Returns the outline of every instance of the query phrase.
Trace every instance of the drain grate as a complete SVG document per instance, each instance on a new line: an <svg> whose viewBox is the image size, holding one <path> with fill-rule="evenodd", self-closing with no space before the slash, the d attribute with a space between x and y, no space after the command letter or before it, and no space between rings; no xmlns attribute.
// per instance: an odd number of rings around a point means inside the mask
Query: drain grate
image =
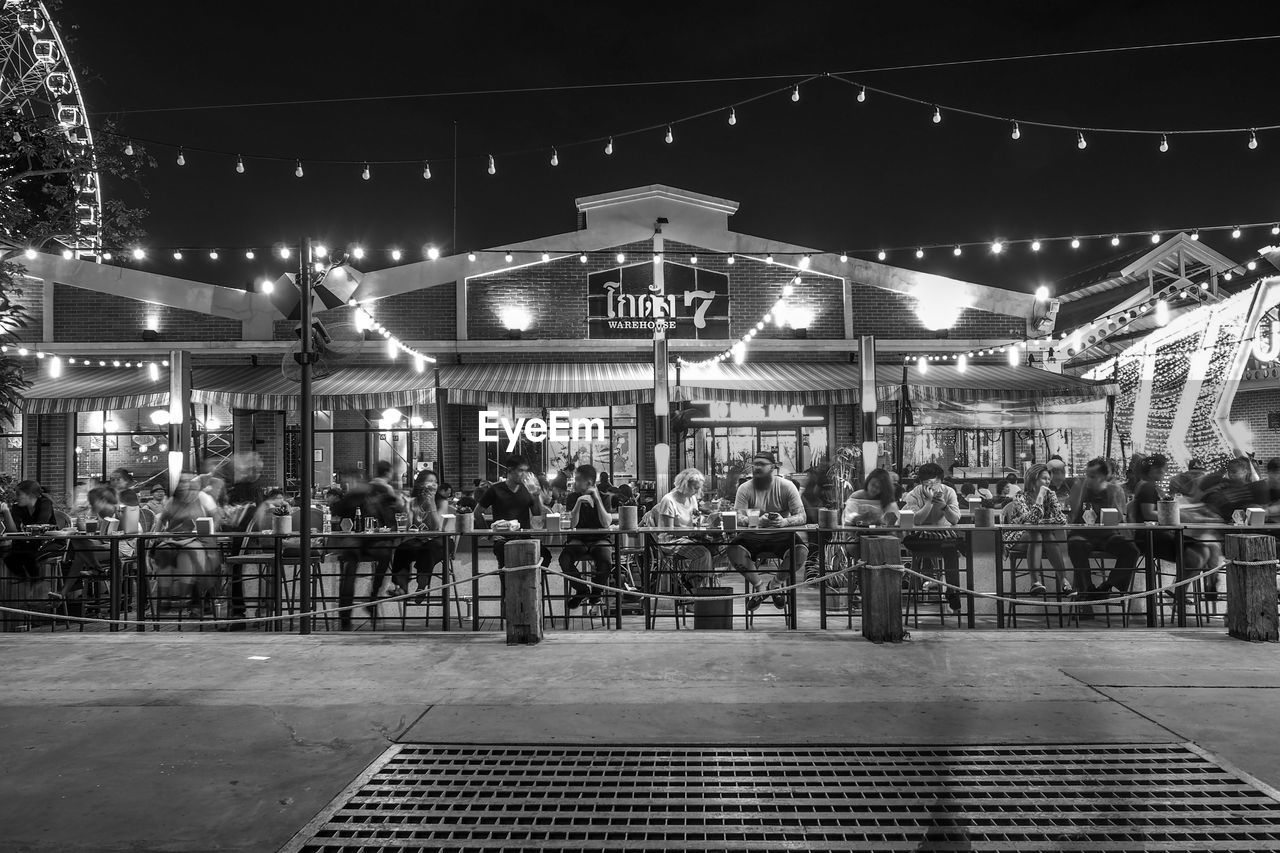
<svg viewBox="0 0 1280 853"><path fill-rule="evenodd" d="M401 745L393 747L283 849L292 853L406 853L410 851L637 850L686 851L798 850L955 851L1097 851L1280 850L1280 803L1275 793L1188 744L1149 745L917 747L702 747L680 748Z"/></svg>

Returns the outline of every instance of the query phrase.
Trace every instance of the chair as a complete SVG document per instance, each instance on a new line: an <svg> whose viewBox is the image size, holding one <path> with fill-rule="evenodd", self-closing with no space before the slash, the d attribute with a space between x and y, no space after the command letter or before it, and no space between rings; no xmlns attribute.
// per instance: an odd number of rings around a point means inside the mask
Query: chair
<svg viewBox="0 0 1280 853"><path fill-rule="evenodd" d="M1004 557L1009 567L1010 584L1007 593L1010 598L1017 598L1017 585L1020 577L1030 580L1032 573L1029 569L1022 571L1018 571L1018 563L1027 561L1030 548L1030 543L1024 535L1026 531L1002 531L1002 546L1004 550ZM1049 594L1047 590L1040 594L1042 604L1039 606L1043 613L1046 629L1051 627L1049 600ZM1013 510L1014 504L1010 503L1001 509L1001 523L1006 524L1014 524ZM1060 587L1055 593L1055 599L1058 603L1058 619L1060 628L1065 626L1064 609L1061 605L1062 595ZM1008 604L1010 627L1017 628L1017 604Z"/></svg>
<svg viewBox="0 0 1280 853"><path fill-rule="evenodd" d="M758 572L769 572L775 575L780 573L787 574L791 577L781 585L789 585L795 583L795 573L783 569L783 562L782 557L770 554L763 554L756 563ZM792 628L795 623L795 615L793 607L794 594L790 592L782 593L784 600L784 605L782 612L785 627ZM747 630L753 630L756 611L745 609L745 626ZM768 599L769 593L761 593Z"/></svg>
<svg viewBox="0 0 1280 853"><path fill-rule="evenodd" d="M657 541L656 535L647 533L645 539L647 550L646 557L650 579L646 591L661 595L689 596L688 600L671 601L676 630L687 624L688 614L693 605L692 597L694 592L687 579L687 559L676 551L679 546L665 545ZM664 600L646 599L644 603L645 623L646 629L653 629L656 625L660 607L665 604Z"/></svg>

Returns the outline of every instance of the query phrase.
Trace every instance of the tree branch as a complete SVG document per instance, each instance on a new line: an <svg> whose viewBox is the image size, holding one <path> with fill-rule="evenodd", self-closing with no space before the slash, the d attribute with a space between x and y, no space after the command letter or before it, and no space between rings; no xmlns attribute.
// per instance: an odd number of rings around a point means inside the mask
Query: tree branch
<svg viewBox="0 0 1280 853"><path fill-rule="evenodd" d="M82 170L78 168L60 168L56 169L32 170L26 171L2 180L0 180L0 188L12 185L28 178L65 174L71 174Z"/></svg>

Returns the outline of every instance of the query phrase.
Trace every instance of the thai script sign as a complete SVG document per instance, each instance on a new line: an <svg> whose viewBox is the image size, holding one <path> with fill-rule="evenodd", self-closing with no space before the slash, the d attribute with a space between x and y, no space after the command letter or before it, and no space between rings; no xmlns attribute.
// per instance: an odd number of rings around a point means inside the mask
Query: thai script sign
<svg viewBox="0 0 1280 853"><path fill-rule="evenodd" d="M729 278L726 274L663 261L664 293L657 293L653 262L648 262L591 273L588 277L588 333L590 338L648 338L660 327L671 338L698 339L724 339L729 337Z"/></svg>

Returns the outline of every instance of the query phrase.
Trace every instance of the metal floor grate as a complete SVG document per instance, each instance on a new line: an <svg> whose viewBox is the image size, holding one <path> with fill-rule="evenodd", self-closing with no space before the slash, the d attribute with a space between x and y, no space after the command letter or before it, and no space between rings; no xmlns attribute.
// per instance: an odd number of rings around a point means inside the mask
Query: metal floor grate
<svg viewBox="0 0 1280 853"><path fill-rule="evenodd" d="M1122 745L914 747L575 747L400 745L391 748L283 849L292 853L408 853L412 851L639 850L671 851L820 850L933 851L1097 851L1280 850L1280 802L1275 793L1189 744Z"/></svg>

